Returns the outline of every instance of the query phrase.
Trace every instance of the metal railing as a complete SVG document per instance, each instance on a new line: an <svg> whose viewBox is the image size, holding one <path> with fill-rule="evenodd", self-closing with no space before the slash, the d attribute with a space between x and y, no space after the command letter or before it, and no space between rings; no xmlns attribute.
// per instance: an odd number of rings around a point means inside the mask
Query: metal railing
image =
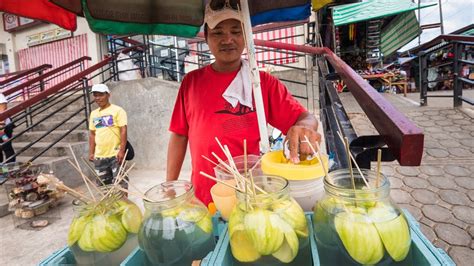
<svg viewBox="0 0 474 266"><path fill-rule="evenodd" d="M44 83L53 78L64 74L72 69L79 68L81 71L53 86L28 97L23 101L16 105L0 113L0 120L4 120L10 116L17 129L13 137L5 142L13 142L44 123L52 122L51 127L47 127L33 140L15 152L15 154L4 160L5 162L17 156L21 155L36 144L59 129L66 123L70 124L69 128L61 132L57 137L44 147L39 148L31 158L27 161L32 162L42 155L76 129L83 125L87 128L87 122L91 107L89 85L92 79L111 71L110 63L113 59L109 57L94 65L85 69L84 64L84 60L91 60L87 57L82 57L72 62L38 77L34 82L32 81L26 85L21 84L16 88L12 88L10 92L18 91L30 86L36 88L38 83ZM78 103L72 110L68 109L69 115L62 119L57 119L57 114L73 106Z"/></svg>
<svg viewBox="0 0 474 266"><path fill-rule="evenodd" d="M462 76L462 70L463 66L474 66L474 61L468 59L467 54L470 53L474 56L474 50L469 49L469 47L474 47L474 36L456 35L442 35L436 38L444 41L439 44L434 46L419 53L420 87L420 105L425 106L428 104L428 97L436 97L453 98L453 103L454 107L462 106L463 101L464 102L474 106L474 100L463 96L463 90L466 85L474 89L474 80ZM453 82L453 93L449 95L438 95L428 94L429 88L429 84L442 82L451 81ZM441 50L450 50L455 56L451 59L447 58L447 61L440 64L432 65L427 64L431 55ZM431 80L428 79L428 72L430 68L446 67L451 65L452 75Z"/></svg>
<svg viewBox="0 0 474 266"><path fill-rule="evenodd" d="M3 91L2 92L7 89L27 81L31 79L36 75L40 76L41 75L48 69L52 68L52 66L48 64L44 64L39 66L26 70L19 71L14 73L6 74L2 75L3 80L0 80L0 91Z"/></svg>

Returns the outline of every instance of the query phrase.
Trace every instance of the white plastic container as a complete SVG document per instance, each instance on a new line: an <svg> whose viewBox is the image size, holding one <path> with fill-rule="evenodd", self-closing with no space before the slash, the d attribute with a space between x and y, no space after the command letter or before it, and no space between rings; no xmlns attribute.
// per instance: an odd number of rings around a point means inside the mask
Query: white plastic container
<svg viewBox="0 0 474 266"><path fill-rule="evenodd" d="M305 211L312 211L317 201L323 198L325 192L324 188L323 177L319 177L311 180L301 180L303 181L295 180L289 180L289 186L290 196L294 198L299 204L303 209Z"/></svg>

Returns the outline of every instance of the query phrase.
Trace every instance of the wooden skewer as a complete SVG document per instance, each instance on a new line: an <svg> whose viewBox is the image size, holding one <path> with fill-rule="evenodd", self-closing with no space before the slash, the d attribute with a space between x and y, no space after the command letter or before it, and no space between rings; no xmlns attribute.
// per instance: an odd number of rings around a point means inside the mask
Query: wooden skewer
<svg viewBox="0 0 474 266"><path fill-rule="evenodd" d="M81 158L84 163L91 171L100 183L104 186L105 186L105 184L102 180L97 174L95 171L96 170L92 168L87 160L83 157L81 157Z"/></svg>
<svg viewBox="0 0 474 266"><path fill-rule="evenodd" d="M370 186L368 182L360 168L357 163L357 162L351 153L349 151L349 155L350 157L349 162L351 162L350 158L354 162L356 167L364 182L368 189L369 188L370 190ZM337 131L337 133L339 137L346 147L346 143L344 139L339 131ZM346 150L348 149L347 147ZM352 170L352 165L351 168ZM347 144L348 146L348 143Z"/></svg>
<svg viewBox="0 0 474 266"><path fill-rule="evenodd" d="M224 185L228 187L236 190L242 193L244 193L244 191L242 191L242 190L238 188L228 184L223 181L216 178L202 171L200 171L200 174L208 178Z"/></svg>
<svg viewBox="0 0 474 266"><path fill-rule="evenodd" d="M209 158L204 155L201 155L202 157L211 163L215 166L228 173L229 174L233 174L231 173L221 165L219 164L218 164Z"/></svg>
<svg viewBox="0 0 474 266"><path fill-rule="evenodd" d="M142 199L146 200L150 202L154 202L156 201L152 200L144 195L140 193L136 193L118 186L117 189L128 194L130 194L138 197Z"/></svg>
<svg viewBox="0 0 474 266"><path fill-rule="evenodd" d="M94 194L89 186L89 185L87 181L84 177L84 175L81 170L78 162L74 152L71 145L69 143L69 148L78 167L78 169L80 173L81 177L85 183L88 190L90 194L94 201L96 201Z"/></svg>
<svg viewBox="0 0 474 266"><path fill-rule="evenodd" d="M347 136L344 140L344 142L346 150L346 154L348 159L349 165L349 169L351 181L354 192L354 199L356 196L356 189L354 177L352 165L352 162L350 154L349 143ZM357 201L354 201L355 206L357 209Z"/></svg>
<svg viewBox="0 0 474 266"><path fill-rule="evenodd" d="M317 141L316 140L316 145L318 150L317 153L306 135L304 136L306 141L309 145L311 150L312 150L313 154L317 154L319 160L323 169L326 179L331 183L333 183L332 179L329 175L328 171L325 166L324 163L321 153L321 150Z"/></svg>
<svg viewBox="0 0 474 266"><path fill-rule="evenodd" d="M98 188L96 184L85 175L84 175L82 171L80 171L72 161L68 159L67 161L70 163L73 168L80 173L82 177L85 182L89 182L95 190L99 192L102 196L104 195L103 191Z"/></svg>
<svg viewBox="0 0 474 266"><path fill-rule="evenodd" d="M378 149L377 154L377 164L376 183L375 185L377 189L379 186L381 170L381 164L382 154L382 150L380 149Z"/></svg>
<svg viewBox="0 0 474 266"><path fill-rule="evenodd" d="M80 200L85 203L92 202L94 201L81 193L61 183L56 183L56 185L58 188L59 189L64 190L70 194L74 197Z"/></svg>
<svg viewBox="0 0 474 266"><path fill-rule="evenodd" d="M122 180L125 182L129 185L134 189L140 194L142 198L146 198L145 194L142 192L134 185L128 180L125 178Z"/></svg>

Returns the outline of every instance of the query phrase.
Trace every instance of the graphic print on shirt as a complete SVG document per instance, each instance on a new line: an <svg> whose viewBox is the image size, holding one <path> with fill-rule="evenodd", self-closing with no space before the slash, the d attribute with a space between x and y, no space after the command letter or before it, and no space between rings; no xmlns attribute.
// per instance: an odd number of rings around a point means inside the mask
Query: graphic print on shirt
<svg viewBox="0 0 474 266"><path fill-rule="evenodd" d="M106 116L97 117L93 118L93 122L96 129L107 127L111 127L114 125L113 116L111 115L104 115Z"/></svg>
<svg viewBox="0 0 474 266"><path fill-rule="evenodd" d="M225 114L229 114L239 116L245 115L250 113L255 112L255 107L253 111L250 107L238 103L236 107L233 107L230 103L226 102L226 103L223 110L216 111L215 113Z"/></svg>

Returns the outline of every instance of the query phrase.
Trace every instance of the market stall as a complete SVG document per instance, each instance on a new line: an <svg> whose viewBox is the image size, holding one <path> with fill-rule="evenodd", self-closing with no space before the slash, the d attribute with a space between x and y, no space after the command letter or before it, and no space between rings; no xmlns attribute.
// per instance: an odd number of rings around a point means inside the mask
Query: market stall
<svg viewBox="0 0 474 266"><path fill-rule="evenodd" d="M409 0L397 1L390 0L376 1L369 1L340 5L334 5L320 11L320 21L322 38L324 46L331 47L335 53L356 70L377 89L384 90L398 91L406 93L407 85L406 77L401 77L397 71L389 71L383 67L383 63L388 59L400 48L418 36L422 32L415 14L415 9L433 6L433 4L416 4Z"/></svg>

